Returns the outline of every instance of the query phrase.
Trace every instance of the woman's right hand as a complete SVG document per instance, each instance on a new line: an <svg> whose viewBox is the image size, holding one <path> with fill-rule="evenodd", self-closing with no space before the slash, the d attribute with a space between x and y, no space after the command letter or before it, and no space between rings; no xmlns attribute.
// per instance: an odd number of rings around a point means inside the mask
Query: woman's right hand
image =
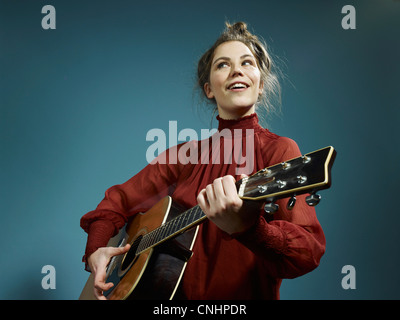
<svg viewBox="0 0 400 320"><path fill-rule="evenodd" d="M114 286L112 282L106 283L106 269L112 257L118 255L123 254L129 251L131 245L127 244L123 247L103 247L98 249L93 253L89 256L88 261L89 266L92 273L94 277L94 296L99 300L106 300L106 298L103 294L103 292L108 290Z"/></svg>

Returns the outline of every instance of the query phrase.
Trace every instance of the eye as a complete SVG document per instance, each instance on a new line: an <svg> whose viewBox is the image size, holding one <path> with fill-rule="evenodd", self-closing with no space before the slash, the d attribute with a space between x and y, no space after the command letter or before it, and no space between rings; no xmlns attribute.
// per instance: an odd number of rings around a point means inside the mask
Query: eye
<svg viewBox="0 0 400 320"><path fill-rule="evenodd" d="M222 62L217 65L217 69L222 69L220 68L228 67L229 66L228 62L224 61Z"/></svg>
<svg viewBox="0 0 400 320"><path fill-rule="evenodd" d="M254 62L251 60L244 60L242 63L242 65L247 66L249 65L252 66L254 65Z"/></svg>

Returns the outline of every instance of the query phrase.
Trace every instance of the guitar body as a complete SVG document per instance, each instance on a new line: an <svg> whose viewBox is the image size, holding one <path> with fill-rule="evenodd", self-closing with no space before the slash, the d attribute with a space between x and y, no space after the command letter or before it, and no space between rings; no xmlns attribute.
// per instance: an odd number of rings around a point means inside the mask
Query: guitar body
<svg viewBox="0 0 400 320"><path fill-rule="evenodd" d="M186 232L166 241L154 248L150 248L139 255L135 255L137 245L134 240L139 240L146 234L182 213L186 209L172 201L171 197L168 196L162 199L144 214L138 214L126 225L125 229L110 241L109 246L123 246L127 243L131 243L131 248L126 254L114 257L110 262L107 272L107 282L114 282L114 287L103 293L109 300L120 300L131 299L135 300L168 299L173 298L182 278L188 259L190 259L198 227L190 229ZM80 299L87 299L93 286L93 278L87 281L92 281L91 289L85 287L86 295L81 295Z"/></svg>

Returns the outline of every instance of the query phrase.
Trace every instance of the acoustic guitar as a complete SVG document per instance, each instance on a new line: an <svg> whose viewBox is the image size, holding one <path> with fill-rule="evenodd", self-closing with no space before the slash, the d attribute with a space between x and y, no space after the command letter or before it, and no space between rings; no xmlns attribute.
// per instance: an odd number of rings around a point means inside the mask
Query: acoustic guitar
<svg viewBox="0 0 400 320"><path fill-rule="evenodd" d="M108 246L123 246L127 243L131 244L130 250L126 253L112 258L107 268L107 282L113 282L114 286L103 294L110 300L133 299L170 299L174 297L181 280L187 263L191 256L199 224L205 220L206 216L198 205L188 210L173 201L171 197L167 196L161 200L145 213L135 215L117 235L109 241ZM331 170L336 154L334 148L330 146L304 155L263 169L250 176L236 182L239 197L244 200L261 201L265 202L264 210L269 214L273 214L278 208L277 199L288 198L287 207L290 211L294 207L297 195L309 193L306 199L307 204L311 206L317 205L321 198L317 191L329 188L331 184ZM93 288L93 277L91 274L81 294L79 299L94 299Z"/></svg>

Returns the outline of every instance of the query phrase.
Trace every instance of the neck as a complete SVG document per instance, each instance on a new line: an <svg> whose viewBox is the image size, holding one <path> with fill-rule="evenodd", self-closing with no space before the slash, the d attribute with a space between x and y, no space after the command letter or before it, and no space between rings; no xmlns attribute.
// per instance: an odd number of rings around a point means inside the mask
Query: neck
<svg viewBox="0 0 400 320"><path fill-rule="evenodd" d="M249 108L248 107L244 108L242 108L230 111L223 109L218 106L218 113L220 118L227 120L237 120L244 117L252 114L255 113L255 109L254 105Z"/></svg>
<svg viewBox="0 0 400 320"><path fill-rule="evenodd" d="M221 131L225 129L233 130L237 129L241 129L243 134L244 133L248 131L244 129L253 129L255 133L256 132L257 132L264 129L259 125L257 113L253 113L249 115L242 117L238 119L224 119L219 116L219 115L216 117L218 121L218 131Z"/></svg>

